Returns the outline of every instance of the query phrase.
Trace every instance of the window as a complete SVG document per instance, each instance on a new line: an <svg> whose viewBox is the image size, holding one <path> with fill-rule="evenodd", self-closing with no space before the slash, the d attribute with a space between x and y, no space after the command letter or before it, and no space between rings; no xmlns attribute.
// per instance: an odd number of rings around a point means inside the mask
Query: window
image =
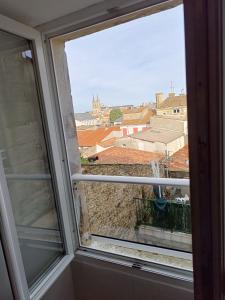
<svg viewBox="0 0 225 300"><path fill-rule="evenodd" d="M64 252L56 206L56 195L53 186L48 154L47 150L37 86L36 81L32 46L30 42L22 38L0 31L0 38L2 43L8 47L0 52L0 74L2 84L0 88L0 122L1 140L0 144L1 152L1 159L3 164L14 215L23 261L28 283L30 287L51 264L58 258L62 256Z"/></svg>
<svg viewBox="0 0 225 300"><path fill-rule="evenodd" d="M79 38L73 40L71 36L65 46L73 99L75 118L89 114L96 119L96 126L85 126L76 122L76 132L80 153L77 146L73 143L74 149L71 148L71 139L67 140L69 148L68 152L71 168L77 169L71 178L75 183L75 204L77 211L81 246L150 261L155 261L187 269L192 269L191 252L191 218L189 184L189 171L186 161L188 157L188 146L184 131L184 124L187 120L187 114L182 120L174 118L172 114L166 114L176 102L180 101L186 104L186 94L170 93L169 88L171 69L175 69L173 75L179 87L185 88L185 69L183 19L183 5L179 6L86 36L81 33ZM165 36L176 44L176 52L163 48L166 52L161 54L162 58L168 56L167 62L160 59L160 42ZM61 84L62 80L57 64L59 52L53 44L57 39L51 39L58 87L58 92L62 93ZM66 119L69 114L65 110L65 94L61 106L65 129L68 125ZM153 78L158 86L149 91ZM138 132L133 131L140 126L146 126L145 130ZM69 156L81 157L81 170L77 160ZM162 184L155 184L154 178L161 177ZM134 31L138 37L134 46L133 41ZM154 29L156 25L160 28L156 36ZM168 22L174 27L168 31ZM146 39L145 30L148 34L150 40ZM149 99L143 103L140 98ZM156 93L159 86L162 92ZM154 50L149 46L155 44ZM177 66L172 68L168 65Z"/></svg>
<svg viewBox="0 0 225 300"><path fill-rule="evenodd" d="M40 33L26 26L1 16L0 35L1 44L0 51L0 75L1 79L0 92L0 130L1 134L0 147L0 202L1 224L1 237L9 268L10 279L13 283L13 292L18 299L27 299L35 297L40 297L55 279L55 272L65 267L73 257L73 241L69 225L70 219L67 206L69 204L66 195L66 185L63 178L63 165L59 156L60 150L56 128L58 124L54 125L53 110L50 96Z"/></svg>

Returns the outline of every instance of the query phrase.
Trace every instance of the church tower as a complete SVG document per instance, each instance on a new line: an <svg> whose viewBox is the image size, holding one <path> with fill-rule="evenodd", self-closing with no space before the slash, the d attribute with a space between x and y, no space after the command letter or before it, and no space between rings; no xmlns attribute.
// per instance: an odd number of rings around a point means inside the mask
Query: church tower
<svg viewBox="0 0 225 300"><path fill-rule="evenodd" d="M100 100L98 96L95 98L93 95L92 104L92 110L93 114L99 114L101 110L101 104Z"/></svg>

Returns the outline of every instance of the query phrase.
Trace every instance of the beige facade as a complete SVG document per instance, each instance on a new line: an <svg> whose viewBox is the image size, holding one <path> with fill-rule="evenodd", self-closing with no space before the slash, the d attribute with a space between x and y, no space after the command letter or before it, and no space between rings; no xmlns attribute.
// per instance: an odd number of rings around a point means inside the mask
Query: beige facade
<svg viewBox="0 0 225 300"><path fill-rule="evenodd" d="M180 119L187 119L187 98L185 94L181 94L177 95L174 93L169 93L168 97L164 98L164 97L163 93L157 93L156 96L156 115L159 116L165 116Z"/></svg>
<svg viewBox="0 0 225 300"><path fill-rule="evenodd" d="M151 128L155 128L169 130L177 131L181 132L185 135L189 134L188 133L188 123L186 118L182 119L183 118L173 118L170 116L160 115L156 115L158 116L153 116L150 121L150 126Z"/></svg>
<svg viewBox="0 0 225 300"><path fill-rule="evenodd" d="M178 133L178 135L169 141L159 141L155 140L149 141L145 140L136 138L133 136L125 137L117 140L115 144L116 146L146 151L159 153L163 153L163 154L167 153L167 155L171 155L183 147L184 147L185 143L185 137L182 133Z"/></svg>

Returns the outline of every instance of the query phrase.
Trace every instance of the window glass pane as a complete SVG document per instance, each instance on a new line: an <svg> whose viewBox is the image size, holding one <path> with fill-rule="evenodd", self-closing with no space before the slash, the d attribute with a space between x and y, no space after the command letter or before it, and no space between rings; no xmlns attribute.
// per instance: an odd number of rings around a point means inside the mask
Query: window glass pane
<svg viewBox="0 0 225 300"><path fill-rule="evenodd" d="M0 239L0 267L1 265L0 272L0 280L1 284L0 295L0 299L14 300L13 294L11 289L11 285L9 277L5 258L2 246L2 242Z"/></svg>
<svg viewBox="0 0 225 300"><path fill-rule="evenodd" d="M55 194L53 187L50 170L43 125L36 81L32 48L28 40L0 31L0 138L0 159L2 159L13 209L15 221L17 228L23 260L29 286L31 286L44 271L48 269L52 262L63 254L63 249L59 229L59 224L56 211Z"/></svg>
<svg viewBox="0 0 225 300"><path fill-rule="evenodd" d="M97 236L130 241L136 250L138 243L185 252L191 252L191 226L190 197L188 180L184 187L176 184L176 178L189 179L188 131L185 57L183 4L175 6L170 0L156 10L152 9L147 16L84 36L67 42L66 47L76 126L76 138L79 144L81 172L86 175L110 175L165 178L174 178L172 184L164 187L155 185L144 186L139 185L104 183L78 183L76 196L78 211L81 210L80 227L81 243L88 247L95 247ZM111 239L112 246L107 245L107 250L112 253L115 249ZM191 253L188 258L191 266ZM101 245L107 242L101 239Z"/></svg>

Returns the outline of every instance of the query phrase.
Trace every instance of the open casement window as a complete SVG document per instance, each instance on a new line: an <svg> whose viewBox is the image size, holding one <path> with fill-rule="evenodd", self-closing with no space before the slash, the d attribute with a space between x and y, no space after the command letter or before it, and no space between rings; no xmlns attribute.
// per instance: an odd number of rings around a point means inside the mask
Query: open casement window
<svg viewBox="0 0 225 300"><path fill-rule="evenodd" d="M124 186L156 186L155 195L160 195L158 187L176 185L187 189L189 185L189 178L178 179L150 177L91 174L82 174L82 170L72 102L67 61L64 42L121 24L139 17L155 15L161 11L175 8L182 3L178 0L170 1L137 1L137 5L126 8L106 10L105 1L96 16L96 10L91 6L84 18L83 12L63 18L60 22L54 21L39 28L40 32L0 15L0 130L1 134L0 147L0 191L1 241L2 247L1 260L6 260L5 273L7 268L12 285L13 294L16 299L40 299L72 260L76 253L80 255L142 270L151 275L155 273L162 275L166 287L168 277L177 278L182 288L192 290L192 260L190 230L190 221L178 225L189 234L188 244L190 249L182 249L177 241L172 249L165 245L165 232L161 229L161 242L147 238L152 244L138 243L132 235L131 239L118 237L117 224L106 234L93 232L93 225L99 216L93 216L90 223L90 211L85 194L98 184L99 188L98 198L105 195L103 191L108 189L112 194L119 190L122 195ZM222 1L206 0L184 0L187 81L188 125L190 159L185 160L190 166L191 209L192 221L194 281L196 300L213 300L224 299L224 161L223 145L224 139L223 83L222 25ZM126 138L130 133L130 126L125 126L121 132ZM176 115L185 113L176 105ZM159 211L165 203L154 203ZM134 134L139 134L140 129L135 123ZM190 212L190 206L186 205L186 217ZM140 142L140 148L144 151L145 144ZM118 119L113 121L118 125L122 122ZM169 111L163 111L161 115L166 116ZM148 260L142 253L152 256ZM123 141L121 148L125 148L127 144ZM166 160L170 155L170 149L166 154ZM146 134L143 127L141 133ZM145 207L142 201L141 208Z"/></svg>
<svg viewBox="0 0 225 300"><path fill-rule="evenodd" d="M49 39L48 52L52 57L53 65L49 72L56 75L56 83L55 92L59 97L72 185L74 192L74 202L80 239L80 249L93 254L122 259L126 261L139 266L155 264L160 268L169 267L175 272L182 273L192 278L191 209L189 189L187 118L187 109L186 96L183 91L178 95L171 91L168 96L156 93L156 107L146 104L136 107L132 104L109 107L102 105L98 96L90 99L92 110L85 119L73 108L70 86L69 77L75 89L79 87L79 82L74 80L67 68L76 70L78 77L86 76L82 72L82 64L79 71L75 62L87 60L88 66L84 65L84 70L96 73L92 66L102 64L95 61L96 50L86 41L86 47L94 53L88 61L88 54L75 46L68 54L67 40L71 42L79 38L84 41L89 37L93 42L101 32L117 30L117 25L124 26L130 22L134 31L138 17L152 21L159 25L166 26L162 18L177 16L180 29L177 38L177 47L184 48L183 4L170 1L162 5L150 7L137 13L127 15L69 33ZM119 152L125 153L119 163L100 163L101 155L104 151L112 151L113 147ZM180 151L184 151L186 156L183 160L183 168L181 172L175 172L168 170L167 165L175 165L175 154ZM155 144L146 142L141 137L138 151L133 145L126 147L127 140L141 135L155 140ZM152 122L148 120L143 124L130 121L129 116L125 120L125 114L132 114L141 119L140 115L147 113L149 117L153 115ZM91 144L91 139L95 138L101 131L108 132L108 139L104 136L98 145ZM179 58L181 62L181 73L185 80L185 56L181 49ZM109 120L112 110L122 111L124 120L118 120L121 115L114 120ZM105 144L117 138L120 143L115 147ZM168 103L173 102L180 103L163 107L162 102ZM130 153L134 156L133 165L129 163ZM160 144L156 150L147 150L148 146L153 148ZM144 163L135 162L140 156ZM79 109L79 105L74 98L75 107ZM88 145L78 143L83 139ZM80 54L76 60L72 62L72 58ZM174 105L178 116L174 116ZM118 55L112 50L112 57ZM166 110L166 118L161 118ZM151 128L153 120L156 127ZM100 52L100 56L104 55L104 51ZM143 55L140 48L139 56ZM173 131L173 126L179 128ZM106 44L108 39L103 39ZM124 44L117 46L122 48ZM86 137L82 137L83 132Z"/></svg>
<svg viewBox="0 0 225 300"><path fill-rule="evenodd" d="M191 175L192 217L193 248L195 283L195 294L200 300L223 299L223 290L222 286L224 273L223 250L224 203L223 192L223 141L223 115L222 72L222 48L221 44L222 36L221 1L184 1L187 79L189 130L190 159L185 160L190 165ZM74 201L77 214L77 222L80 229L80 253L105 259L113 259L120 258L122 262L139 262L133 266L141 268L147 265L145 261L141 261L136 257L132 259L131 249L141 250L137 243L131 243L114 238L106 237L96 237L91 233L86 202L82 200L82 196L87 190L83 189L80 196L77 190L80 182L118 185L125 182L134 183L134 178L109 177L81 174L80 163L80 154L78 150L78 142L74 128L75 124L67 66L67 62L64 50L66 41L99 31L132 19L132 14L123 17L113 18L108 22L103 22L111 17L103 14L97 22L95 18L86 19L82 22L75 20L70 27L60 27L58 31L51 26L46 30L49 40L48 53L53 59L54 65L50 69L50 73L56 75L55 95L59 97L70 169L71 181L74 191ZM105 243L112 244L106 249L93 249L90 237ZM113 253L112 249L126 249L129 244L129 251ZM148 179L145 183L150 185L159 183ZM128 129L123 127L123 135L128 136ZM161 4L166 6L173 1L165 2ZM158 247L158 252L164 249ZM182 251L176 251L178 256ZM168 112L163 112L164 117ZM157 268L162 267L162 262ZM180 109L178 113L184 113ZM160 184L164 183L161 178Z"/></svg>
<svg viewBox="0 0 225 300"><path fill-rule="evenodd" d="M71 219L69 215L68 197L65 187L63 166L62 151L57 134L57 124L48 86L48 80L46 74L41 36L38 31L1 16L0 33L0 128L1 135L0 144L0 198L1 234L14 292L16 299L37 299L41 297L52 282L55 277L71 262L74 254L74 236L71 235L72 227Z"/></svg>

